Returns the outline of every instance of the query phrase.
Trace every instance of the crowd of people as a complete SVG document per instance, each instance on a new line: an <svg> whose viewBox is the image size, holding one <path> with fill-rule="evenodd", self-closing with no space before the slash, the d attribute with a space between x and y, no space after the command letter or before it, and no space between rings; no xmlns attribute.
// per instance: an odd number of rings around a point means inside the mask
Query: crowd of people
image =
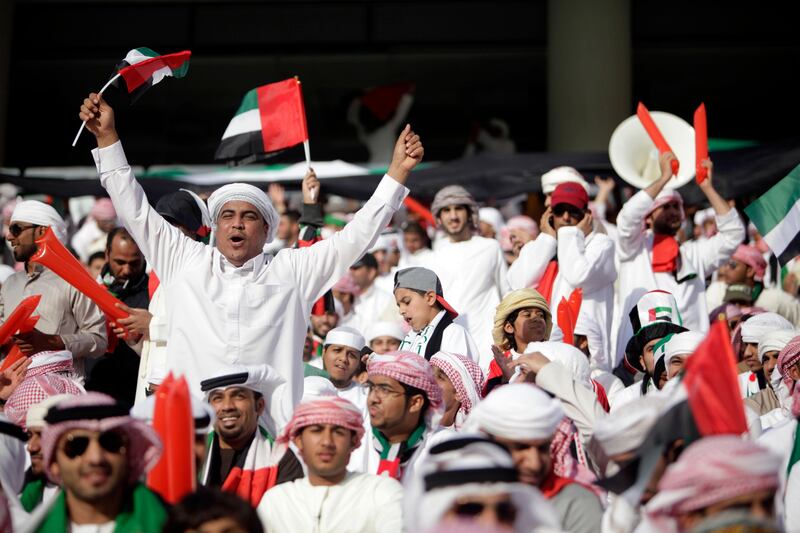
<svg viewBox="0 0 800 533"><path fill-rule="evenodd" d="M209 193L179 189L150 204L127 161L110 106L96 93L83 100L79 114L98 144L92 155L108 198L101 198L78 225L44 201L10 197L2 208L5 240L13 258L1 269L0 316L4 324L27 297L40 295L33 326L12 330L2 349L0 388L0 531L143 532L489 532L647 532L800 531L800 443L796 438L800 401L800 304L795 263L779 265L759 234L714 187L713 164L703 161L710 177L698 185L710 207L688 206L671 186L673 153L660 155L661 176L614 207L609 197L614 181L598 179L592 185L575 169L559 166L540 177L545 209L538 222L505 206L481 206L460 184L441 188L430 205L430 219L404 207L406 180L425 154L421 137L407 125L397 138L386 174L363 206L327 198L311 168L302 182L302 202L294 206L282 188L231 183ZM671 439L654 453L651 436L669 424L689 362L718 320L730 330L730 350L719 350L719 367L738 365L738 399L719 408L742 413L748 427L739 434L704 434L668 427ZM155 428L158 388L171 386L173 376L186 378L194 436L195 489L170 504L149 475L171 445ZM120 316L112 317L56 270L31 259L48 231L75 255L94 280L119 300Z"/></svg>

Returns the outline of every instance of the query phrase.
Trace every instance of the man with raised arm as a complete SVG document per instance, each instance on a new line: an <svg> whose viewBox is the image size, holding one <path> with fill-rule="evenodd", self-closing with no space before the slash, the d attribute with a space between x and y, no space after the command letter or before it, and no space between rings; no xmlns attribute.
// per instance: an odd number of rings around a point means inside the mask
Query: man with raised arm
<svg viewBox="0 0 800 533"><path fill-rule="evenodd" d="M738 214L717 192L712 184L712 165L709 159L700 163L708 169L708 176L699 186L714 210L718 233L703 242L690 241L679 244L676 237L684 218L682 198L678 192L665 188L672 178L671 161L676 158L670 151L660 156L661 176L645 189L638 192L625 203L617 218L619 241L617 249L619 261L619 301L623 319L618 333L615 363L620 361L627 340L634 334L624 317L646 292L657 290L667 291L675 297L684 326L692 331L705 332L709 326L705 295L705 279L716 269L729 259L745 236L745 228Z"/></svg>
<svg viewBox="0 0 800 533"><path fill-rule="evenodd" d="M424 150L419 137L407 125L396 142L391 165L372 197L341 232L311 247L281 250L275 257L262 252L264 244L271 241L278 223L278 215L264 192L247 184L228 184L215 191L208 200L216 243L212 247L193 241L167 222L150 206L127 161L115 128L113 110L100 95L92 93L83 102L79 116L97 139L98 147L93 153L102 184L109 193L120 219L132 235L159 277L166 293L168 321L171 325L167 342L171 369L186 376L191 387L197 391L201 380L217 375L232 364L268 364L285 379L285 386L277 386L266 392L271 418L280 426L290 418L293 407L302 397L303 370L302 353L312 304L366 251L400 206L408 191L403 185L412 169L422 160Z"/></svg>

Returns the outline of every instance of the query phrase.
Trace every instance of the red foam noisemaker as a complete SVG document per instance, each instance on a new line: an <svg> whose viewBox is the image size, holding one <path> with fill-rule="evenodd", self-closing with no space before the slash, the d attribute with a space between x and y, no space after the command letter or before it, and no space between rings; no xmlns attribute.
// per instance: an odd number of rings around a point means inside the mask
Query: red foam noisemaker
<svg viewBox="0 0 800 533"><path fill-rule="evenodd" d="M39 248L29 261L41 264L51 270L94 302L112 321L127 318L129 314L115 306L123 303L109 293L105 288L96 281L80 263L64 246L55 236L49 227L42 237L35 241Z"/></svg>
<svg viewBox="0 0 800 533"><path fill-rule="evenodd" d="M640 102L637 107L637 116L648 134L658 150L660 154L672 151L672 150L653 120L647 108ZM676 158L671 161L671 167L673 175L677 176L679 169L679 162Z"/></svg>
<svg viewBox="0 0 800 533"><path fill-rule="evenodd" d="M420 216L427 224L431 226L435 226L436 224L434 215L429 210L416 200L409 196L404 199L404 204L408 210Z"/></svg>
<svg viewBox="0 0 800 533"><path fill-rule="evenodd" d="M176 379L170 373L158 389L156 396L153 427L158 432L163 444L163 452L161 458L148 476L148 487L157 492L169 503L174 504L181 500L185 495L194 491L196 481L195 468L194 439L195 431L188 385L184 377Z"/></svg>
<svg viewBox="0 0 800 533"><path fill-rule="evenodd" d="M582 301L582 289L578 288L570 293L569 300L562 297L561 301L558 306L557 313L557 323L563 334L563 342L574 346L574 329L576 325Z"/></svg>
<svg viewBox="0 0 800 533"><path fill-rule="evenodd" d="M708 169L702 163L708 156L707 121L704 103L701 103L694 113L694 117L693 124L695 132L696 164L696 181L698 184L703 182L708 176Z"/></svg>
<svg viewBox="0 0 800 533"><path fill-rule="evenodd" d="M38 316L31 317L41 299L41 295L32 295L23 299L0 327L0 345L5 344L11 337L19 332L26 333L31 331L38 320ZM11 349L0 367L0 372L11 366L14 362L22 357L21 351L15 345Z"/></svg>

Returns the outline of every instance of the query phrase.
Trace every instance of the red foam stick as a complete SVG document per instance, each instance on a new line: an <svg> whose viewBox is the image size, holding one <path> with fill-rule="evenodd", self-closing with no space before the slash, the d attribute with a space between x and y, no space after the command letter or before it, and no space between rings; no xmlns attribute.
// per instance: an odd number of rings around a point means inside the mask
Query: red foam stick
<svg viewBox="0 0 800 533"><path fill-rule="evenodd" d="M161 384L155 394L156 398L155 403L152 427L159 435L163 443L166 437L169 426L169 420L167 408L167 400L168 394L174 380L171 371ZM166 499L169 490L168 469L167 465L166 454L162 453L162 455L158 462L149 472L147 478L147 487L159 494Z"/></svg>
<svg viewBox="0 0 800 533"><path fill-rule="evenodd" d="M0 372L5 370L24 356L20 349L17 345L13 345L5 359L0 367ZM33 330L40 317L36 315L28 317L28 318L23 325L19 328L18 333L28 333Z"/></svg>
<svg viewBox="0 0 800 533"><path fill-rule="evenodd" d="M704 103L701 103L694 113L695 147L696 149L696 181L698 184L703 182L708 176L708 169L702 163L708 156L707 121Z"/></svg>
<svg viewBox="0 0 800 533"><path fill-rule="evenodd" d="M57 239L49 227L44 235L35 241L38 247L37 252L30 258L31 262L39 263L51 270L90 299L109 317L113 320L125 319L130 315L115 306L122 303L97 282L71 253Z"/></svg>
<svg viewBox="0 0 800 533"><path fill-rule="evenodd" d="M28 324L31 317L41 299L41 295L33 295L23 299L0 327L0 345L4 344L14 335ZM3 370L14 361L9 362L7 357L2 368Z"/></svg>
<svg viewBox="0 0 800 533"><path fill-rule="evenodd" d="M166 498L169 503L176 504L187 494L194 492L196 483L194 443L195 431L188 385L186 379L182 376L173 382L167 397L167 413L169 425L164 445L164 451L167 462L167 475L169 483L169 488Z"/></svg>
<svg viewBox="0 0 800 533"><path fill-rule="evenodd" d="M572 311L574 322L575 320L574 326L577 322L578 317L582 303L582 288L577 288L572 291L569 297L568 302Z"/></svg>
<svg viewBox="0 0 800 533"><path fill-rule="evenodd" d="M661 155L666 152L672 151L669 145L656 125L646 107L640 102L637 108L637 116L648 134ZM679 170L679 162L676 158L671 161L671 166L673 175L677 175Z"/></svg>
<svg viewBox="0 0 800 533"><path fill-rule="evenodd" d="M404 205L411 211L422 217L429 225L434 226L436 224L434 215L426 208L420 203L416 200L409 196L407 196L404 201Z"/></svg>
<svg viewBox="0 0 800 533"><path fill-rule="evenodd" d="M572 314L572 309L568 301L563 296L558 306L557 313L557 323L563 334L563 342L572 345L574 344L574 322Z"/></svg>

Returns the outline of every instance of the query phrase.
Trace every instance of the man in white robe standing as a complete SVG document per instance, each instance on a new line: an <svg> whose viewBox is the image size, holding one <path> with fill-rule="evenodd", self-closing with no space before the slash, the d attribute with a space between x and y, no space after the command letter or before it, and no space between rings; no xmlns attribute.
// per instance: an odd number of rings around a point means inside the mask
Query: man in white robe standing
<svg viewBox="0 0 800 533"><path fill-rule="evenodd" d="M732 255L745 236L745 228L736 211L717 193L712 184L711 160L702 163L708 170L708 176L699 186L716 213L717 234L703 242L690 241L679 244L675 237L680 229L684 216L682 198L675 190L663 190L672 178L671 161L676 158L670 151L660 156L661 177L646 188L638 192L625 203L617 218L619 234L619 312L624 313L633 308L644 293L657 289L671 293L677 301L684 326L693 331L706 332L709 327L705 296L705 279ZM616 362L620 361L628 338L634 334L627 320L621 320L616 345Z"/></svg>
<svg viewBox="0 0 800 533"><path fill-rule="evenodd" d="M150 206L127 161L115 128L113 110L100 95L92 93L83 102L79 116L97 139L98 147L93 153L102 184L111 197L119 217L159 276L166 294L168 322L171 326L167 342L171 369L186 376L191 388L197 391L202 380L219 374L234 364L269 364L286 381L285 398L277 387L265 392L271 419L279 426L285 424L302 395L303 371L302 353L312 304L328 290L369 247L400 206L408 191L403 185L412 169L421 161L424 151L419 137L407 126L397 140L392 163L372 197L341 232L310 247L283 250L274 257L263 252L264 244L272 240L278 223L278 215L264 192L247 184L229 184L214 192L208 201L216 240L213 247L192 240L167 222Z"/></svg>

